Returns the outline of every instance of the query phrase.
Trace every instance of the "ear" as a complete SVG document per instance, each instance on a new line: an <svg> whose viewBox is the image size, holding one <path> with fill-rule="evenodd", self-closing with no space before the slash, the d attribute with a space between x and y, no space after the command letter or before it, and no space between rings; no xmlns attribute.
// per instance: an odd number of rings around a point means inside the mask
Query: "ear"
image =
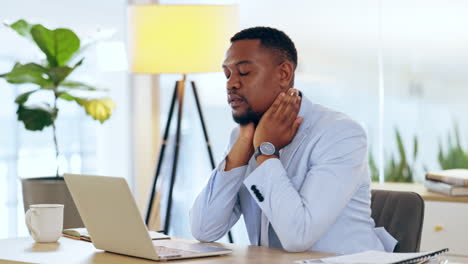
<svg viewBox="0 0 468 264"><path fill-rule="evenodd" d="M290 88L292 79L294 75L294 68L293 64L289 61L285 60L285 61L281 63L278 67L279 79L279 84L281 88L281 90L286 90Z"/></svg>

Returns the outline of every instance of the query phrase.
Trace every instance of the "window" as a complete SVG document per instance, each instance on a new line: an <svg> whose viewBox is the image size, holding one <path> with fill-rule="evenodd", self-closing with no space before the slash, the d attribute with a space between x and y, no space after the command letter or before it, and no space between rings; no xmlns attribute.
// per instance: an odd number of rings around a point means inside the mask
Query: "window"
<svg viewBox="0 0 468 264"><path fill-rule="evenodd" d="M241 28L259 25L276 27L286 32L296 44L299 56L299 65L296 76L296 86L312 101L346 113L362 125L368 134L370 165L376 180L380 171L381 180L407 180L410 173L415 182L423 181L425 171L447 167L448 151L464 157L456 166L466 166L466 133L468 125L465 115L468 81L468 37L466 33L468 3L464 1L417 1L413 0L373 1L295 1L292 5L278 0L244 1L239 1ZM81 70L76 77L110 89L110 95L118 104L110 122L101 126L92 121L72 104L63 105L59 123L59 138L63 153L61 161L64 170L127 177L131 180L130 122L131 116L127 72L120 70L110 72L100 67L98 61L99 49L92 49ZM42 166L54 162L53 149L50 132L34 133L24 130L16 120L14 99L19 90L0 79L0 237L25 234L19 178L39 174L53 174L54 166ZM112 41L125 42L127 1L100 1L85 0L79 1L48 0L47 5L36 1L18 0L2 3L3 17L12 21L21 17L53 26L68 26L77 30L80 36L87 36L99 29L103 32L115 32ZM175 186L171 232L171 236L191 238L187 212L198 193L207 181L211 171L202 132L191 89L187 86L186 91L178 172ZM225 79L222 73L188 75L188 79L196 82L216 162L220 162L231 130L235 125L226 102ZM37 56L28 43L4 27L0 27L0 36L3 41L0 53L0 72L8 71L14 62L21 59L28 60ZM164 128L174 83L181 75L161 75L160 127ZM243 221L239 220L234 230L234 237L237 243L248 243ZM408 168L405 175L391 170L392 157L394 162ZM187 4L205 4L205 0L193 1L180 1ZM171 149L166 150L166 162L172 160ZM161 174L170 174L170 168L165 166ZM457 132L459 136L461 149L457 147ZM174 4L167 0L160 4ZM171 141L175 134L172 130Z"/></svg>
<svg viewBox="0 0 468 264"><path fill-rule="evenodd" d="M61 172L66 172L126 177L131 182L131 159L129 140L130 130L129 126L128 77L125 69L107 68L109 59L102 50L103 45L109 47L124 46L126 25L126 1L60 1L56 0L48 1L46 5L35 1L22 0L2 3L2 18L12 22L22 18L33 23L40 23L52 28L65 27L73 29L83 41L92 37L101 37L100 45L93 46L86 52L84 64L71 75L73 79L89 83L97 87L110 89L109 96L115 101L117 106L110 120L102 125L85 115L83 110L73 103L61 102L59 106L60 111L57 123L57 133L61 154L60 158ZM28 235L25 225L20 179L26 177L55 176L55 150L53 145L51 128L47 128L40 132L25 131L23 124L17 122L15 98L19 94L32 88L28 85L14 86L0 78L0 238ZM0 26L2 45L0 52L0 73L9 72L16 61L27 62L41 59L38 52L31 43L6 27ZM30 99L39 100L47 94L38 94Z"/></svg>
<svg viewBox="0 0 468 264"><path fill-rule="evenodd" d="M450 136L453 154L455 150L455 125L457 123L462 149L467 152L466 142L467 120L465 116L468 81L466 72L468 57L468 34L464 34L468 18L462 12L468 8L467 2L376 1L358 2L316 1L299 1L285 5L283 1L240 1L241 28L260 25L276 27L286 32L296 44L299 56L299 66L296 73L296 86L312 101L345 113L361 124L367 132L370 154L375 165L373 173L376 181L380 171L385 181L405 181L410 173L414 182L423 182L425 171L440 169L439 152L443 148L446 160ZM197 194L205 184L211 172L202 133L190 89L186 89L181 155L174 196L173 235L191 238L188 217L188 212ZM235 126L226 103L225 84L222 74L189 75L188 79L196 79L209 134L214 150L216 162L220 162L231 129ZM163 76L161 87L161 113L166 113L174 81L181 76ZM234 232L235 243L249 243L240 219ZM392 155L395 164L407 166L406 173L391 169ZM397 130L400 136L403 148L398 148ZM417 143L417 153L415 154L415 136ZM166 121L163 115L161 121Z"/></svg>

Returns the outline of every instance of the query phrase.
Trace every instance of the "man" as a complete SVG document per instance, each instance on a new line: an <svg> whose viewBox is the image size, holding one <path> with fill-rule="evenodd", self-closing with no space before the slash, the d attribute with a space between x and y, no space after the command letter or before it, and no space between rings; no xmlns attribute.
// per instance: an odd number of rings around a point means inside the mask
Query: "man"
<svg viewBox="0 0 468 264"><path fill-rule="evenodd" d="M232 109L233 120L240 125L232 131L226 157L212 173L208 183L197 198L190 212L192 234L197 240L211 242L223 237L243 214L251 244L281 248L293 252L313 250L341 253L352 253L367 250L381 250L392 251L397 241L382 228L376 228L371 216L370 203L370 181L367 162L367 141L365 133L361 127L347 116L311 102L295 89L291 88L294 84L294 74L297 64L297 54L294 44L286 34L273 28L257 27L244 30L231 37L231 45L227 52L223 67L227 80L228 101Z"/></svg>

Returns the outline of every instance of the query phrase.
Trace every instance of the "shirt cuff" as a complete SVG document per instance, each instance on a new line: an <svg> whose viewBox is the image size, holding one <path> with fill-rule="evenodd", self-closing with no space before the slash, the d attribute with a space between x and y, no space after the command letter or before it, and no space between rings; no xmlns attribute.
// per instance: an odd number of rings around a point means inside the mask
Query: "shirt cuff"
<svg viewBox="0 0 468 264"><path fill-rule="evenodd" d="M251 194L259 200L261 200L256 193L258 192L253 189L257 189L261 197L271 191L273 187L272 185L282 184L286 184L289 180L288 178L283 176L285 174L285 170L280 160L276 158L272 158L265 161L258 167L254 171L249 174L243 182ZM268 177L264 176L268 174Z"/></svg>
<svg viewBox="0 0 468 264"><path fill-rule="evenodd" d="M228 156L225 156L220 164L218 164L217 168L216 166L216 171L220 172L220 173L224 172L226 164L226 157Z"/></svg>
<svg viewBox="0 0 468 264"><path fill-rule="evenodd" d="M232 169L228 171L225 171L227 154L218 165L215 169L217 172L225 175L229 175L233 174L236 175L240 173L242 173L244 176L246 169L247 171L248 164L238 167Z"/></svg>
<svg viewBox="0 0 468 264"><path fill-rule="evenodd" d="M395 238L386 231L384 227L378 227L373 229L375 233L382 243L386 252L393 252L398 242Z"/></svg>

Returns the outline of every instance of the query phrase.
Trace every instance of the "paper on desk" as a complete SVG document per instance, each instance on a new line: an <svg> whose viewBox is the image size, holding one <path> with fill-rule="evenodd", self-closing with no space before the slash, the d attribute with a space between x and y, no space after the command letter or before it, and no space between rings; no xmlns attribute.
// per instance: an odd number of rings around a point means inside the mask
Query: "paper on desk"
<svg viewBox="0 0 468 264"><path fill-rule="evenodd" d="M152 240L166 239L170 239L170 237L169 236L164 234L160 232L150 231L148 231L150 236Z"/></svg>
<svg viewBox="0 0 468 264"><path fill-rule="evenodd" d="M2 259L0 259L0 264L36 264L38 263L25 262L17 261Z"/></svg>
<svg viewBox="0 0 468 264"><path fill-rule="evenodd" d="M307 260L300 260L294 261L294 263L301 264L318 264L323 263L321 264L325 263L323 262L319 259L309 259Z"/></svg>
<svg viewBox="0 0 468 264"><path fill-rule="evenodd" d="M420 257L428 254L428 252L418 253L392 253L377 251L367 251L359 253L334 257L331 257L319 259L303 260L295 261L295 263L302 264L310 264L319 263L336 264L388 264L398 262L409 259Z"/></svg>

